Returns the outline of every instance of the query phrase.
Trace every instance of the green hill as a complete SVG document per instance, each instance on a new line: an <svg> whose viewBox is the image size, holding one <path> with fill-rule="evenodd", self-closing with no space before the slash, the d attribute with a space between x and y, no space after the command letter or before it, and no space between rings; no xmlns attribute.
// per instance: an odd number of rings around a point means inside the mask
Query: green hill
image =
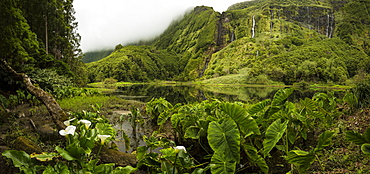
<svg viewBox="0 0 370 174"><path fill-rule="evenodd" d="M111 54L114 50L113 49L109 49L107 50L91 51L85 53L82 59L82 60L84 63L88 63L100 60L105 57L106 57Z"/></svg>
<svg viewBox="0 0 370 174"><path fill-rule="evenodd" d="M108 77L111 77L121 81L142 82L149 81L154 79L171 80L175 75L179 74L179 70L176 66L178 61L178 56L174 52L163 50L157 50L153 47L147 46L127 46L120 49L116 50L109 56L101 60L94 62L88 64L88 69L89 79L93 81L101 81Z"/></svg>
<svg viewBox="0 0 370 174"><path fill-rule="evenodd" d="M157 79L185 81L214 78L234 74L239 78L235 83L257 83L261 80L268 82L281 82L288 84L304 81L319 83L344 83L353 78L358 74L367 74L369 70L369 36L370 23L368 11L370 6L370 2L353 0L343 1L323 0L319 1L277 0L257 0L234 4L225 12L221 14L208 7L203 6L195 8L181 19L172 23L164 33L152 41L149 46L135 46L123 47L97 63L88 64L90 72L90 81L95 81L102 78L112 77L120 81L149 81ZM130 49L137 49L151 54L137 54L129 56ZM134 62L120 67L117 62ZM148 64L150 68L138 62L157 62ZM121 74L116 72L125 72L130 68L130 73ZM116 68L103 68L103 66L108 66ZM159 58L153 60L153 56ZM227 83L233 83L229 79Z"/></svg>

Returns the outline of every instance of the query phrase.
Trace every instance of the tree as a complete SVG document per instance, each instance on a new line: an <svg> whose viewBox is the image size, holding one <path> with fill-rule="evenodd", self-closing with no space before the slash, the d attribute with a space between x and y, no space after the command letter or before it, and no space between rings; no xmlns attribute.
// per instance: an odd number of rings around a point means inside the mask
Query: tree
<svg viewBox="0 0 370 174"><path fill-rule="evenodd" d="M18 70L23 69L25 64L35 63L35 59L31 56L36 56L40 54L39 43L38 43L36 34L31 31L29 26L21 11L17 6L16 0L4 0L0 2L0 32L0 36L1 40L0 45L0 59L5 60L15 69Z"/></svg>
<svg viewBox="0 0 370 174"><path fill-rule="evenodd" d="M65 75L73 78L75 83L82 84L86 83L87 79L86 71L82 62L82 52L80 48L80 35L76 32L78 23L75 21L73 4L73 0L28 0L19 2L19 7L23 12L24 17L29 23L31 31L35 33L42 44L45 51L49 56L52 56L51 61L48 61L48 67L52 67L54 69L61 75ZM39 68L44 68L41 63L47 61L45 59L38 61Z"/></svg>

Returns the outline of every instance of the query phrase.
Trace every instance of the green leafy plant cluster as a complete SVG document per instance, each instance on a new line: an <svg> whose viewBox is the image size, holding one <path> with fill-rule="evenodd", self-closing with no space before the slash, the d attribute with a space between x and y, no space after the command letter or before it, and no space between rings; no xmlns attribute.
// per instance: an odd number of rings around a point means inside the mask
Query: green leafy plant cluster
<svg viewBox="0 0 370 174"><path fill-rule="evenodd" d="M208 166L201 168L204 164L198 165L196 164L194 159L184 146L175 146L174 147L175 143L164 138L158 132L154 132L150 137L143 136L144 141L146 142L146 146L142 146L138 147L137 152L137 157L138 161L137 167L145 169L151 173L165 173L172 174L177 173L181 174L183 173L200 174L205 173L211 168ZM159 152L153 152L153 150L159 150Z"/></svg>
<svg viewBox="0 0 370 174"><path fill-rule="evenodd" d="M200 103L181 105L177 105L162 112L157 118L157 122L160 126L169 119L170 119L174 132L176 142L185 145L192 145L192 148L197 149L195 153L197 161L202 161L209 164L210 169L212 173L232 173L243 172L252 166L257 166L263 173L269 173L271 166L268 165L275 155L285 156L285 160L282 165L292 164L297 167L287 168L293 172L296 170L302 172L306 171L315 160L317 160L316 154L320 152L325 147L330 145L331 139L334 135L334 131L327 131L322 133L318 138L316 147L308 152L300 149L305 147L299 144L306 141L317 141L308 138L307 132L314 132L316 127L326 125L324 128L330 128L334 121L341 114L336 110L337 100L332 94L317 93L310 100L309 98L301 99L298 104L290 102L288 98L293 92L292 88L280 90L276 92L272 100L268 99L257 103L253 105L246 105L242 103L237 103L221 102L217 100L207 100Z"/></svg>
<svg viewBox="0 0 370 174"><path fill-rule="evenodd" d="M39 69L29 73L28 74L33 81L34 79L34 83L37 84L43 89L47 91L54 91L58 89L58 88L69 87L75 86L72 81L72 79L65 76L59 75L55 70L49 69Z"/></svg>
<svg viewBox="0 0 370 174"><path fill-rule="evenodd" d="M367 128L363 135L357 132L352 131L348 131L346 132L346 136L347 140L355 144L360 146L361 148L362 153L370 157L370 128Z"/></svg>
<svg viewBox="0 0 370 174"><path fill-rule="evenodd" d="M34 96L29 93L29 92L21 90L17 90L15 95L11 95L7 98L3 96L1 98L3 99L1 99L3 107L6 108L12 109L17 106L20 105L27 103L31 106L34 106L40 103L40 101Z"/></svg>
<svg viewBox="0 0 370 174"><path fill-rule="evenodd" d="M113 174L134 172L136 169L130 166L126 167L117 167L112 163L102 164L99 159L99 154L100 156L102 146L105 146L110 141L114 140L116 133L112 126L104 119L96 113L85 112L81 113L76 113L71 116L75 118L63 122L67 126L65 130L60 130L59 134L66 137L66 146L55 146L55 152L44 152L40 154L32 154L30 155L23 151L9 150L4 151L2 155L12 160L14 166L19 168L21 172L28 174L45 173L43 174L62 173L109 173ZM91 121L84 119L88 117Z"/></svg>

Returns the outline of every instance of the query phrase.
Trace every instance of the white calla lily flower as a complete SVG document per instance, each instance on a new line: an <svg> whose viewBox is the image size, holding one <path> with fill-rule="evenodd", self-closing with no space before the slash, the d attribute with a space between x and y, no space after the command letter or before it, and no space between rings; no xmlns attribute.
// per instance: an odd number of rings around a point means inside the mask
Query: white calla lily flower
<svg viewBox="0 0 370 174"><path fill-rule="evenodd" d="M69 134L74 135L76 128L77 127L72 125L70 126L69 126L65 129L64 130L60 130L59 133L60 135L65 136Z"/></svg>
<svg viewBox="0 0 370 174"><path fill-rule="evenodd" d="M63 122L65 126L70 126L70 122L76 119L77 118L74 118L67 120Z"/></svg>
<svg viewBox="0 0 370 174"><path fill-rule="evenodd" d="M177 153L181 150L184 150L182 151L187 152L185 147L183 146L178 146L174 147L176 153Z"/></svg>
<svg viewBox="0 0 370 174"><path fill-rule="evenodd" d="M102 146L103 145L106 139L110 137L110 135L97 135L99 139L100 137L101 141Z"/></svg>
<svg viewBox="0 0 370 174"><path fill-rule="evenodd" d="M86 129L88 129L91 124L91 122L87 120L82 120L78 121L78 124L81 123L85 124Z"/></svg>

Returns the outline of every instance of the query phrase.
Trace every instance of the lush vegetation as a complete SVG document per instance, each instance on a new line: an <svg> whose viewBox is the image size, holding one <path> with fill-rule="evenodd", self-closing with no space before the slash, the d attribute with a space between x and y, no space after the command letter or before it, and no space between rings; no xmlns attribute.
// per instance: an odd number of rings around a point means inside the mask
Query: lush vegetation
<svg viewBox="0 0 370 174"><path fill-rule="evenodd" d="M94 51L86 52L83 57L82 60L84 63L88 63L100 60L105 57L106 57L111 54L114 50L112 50L106 49L108 50L104 50Z"/></svg>
<svg viewBox="0 0 370 174"><path fill-rule="evenodd" d="M45 173L60 172L69 172L118 173L123 172L130 173L140 170L152 173L188 173L199 174L207 172L216 173L297 173L335 171L348 173L355 172L360 173L370 169L366 162L369 157L369 135L370 129L363 125L356 128L349 124L345 124L345 117L367 108L369 103L369 92L366 87L367 83L360 83L340 98L336 97L333 93L317 93L311 98L291 99L294 88L289 88L278 90L272 98L250 104L238 102L234 103L216 100L207 100L197 103L183 104L179 103L174 105L162 98L154 99L149 102L143 112L136 108L132 108L130 117L134 123L139 124L143 121L142 112L160 127L150 135L142 137L146 144L136 149L136 158L138 162L135 166L117 166L113 163L103 163L99 162L100 153L105 153L100 149L114 148L114 144L108 143L117 137L116 133L106 118L101 115L99 111L100 106L94 106L90 112L72 113L69 120L65 121L67 128L59 132L61 136L66 136L65 144L59 144L47 152L30 155L23 151L7 150L2 155L13 160L13 165L25 173L36 173L41 170ZM163 135L168 133L164 125L170 123L173 137L169 139ZM350 123L356 123L367 118L359 118ZM354 163L362 167L353 167ZM342 149L346 154L339 153Z"/></svg>
<svg viewBox="0 0 370 174"><path fill-rule="evenodd" d="M87 70L81 60L81 51L79 47L79 36L76 32L77 25L74 21L73 1L35 1L2 0L0 4L1 18L0 27L0 61L0 101L1 131L8 133L0 138L0 143L16 150L1 150L3 155L19 169L15 172L32 173L131 173L139 170L151 173L304 173L311 172L364 173L370 170L368 163L370 151L370 130L367 126L370 100L369 63L369 1L350 0L346 2L327 0L314 1L282 0L260 0L243 2L231 6L227 12L221 14L208 7L197 7L172 24L164 33L154 40L128 46L117 45L114 51L107 57L87 64ZM76 87L88 81L100 83L107 87L115 88L118 81L135 82L145 82L159 80L174 80L189 81L201 79L202 83L235 84L268 84L306 86L313 83L354 85L344 95L336 95L332 92L315 94L309 98L290 98L295 89L289 88L278 90L273 97L259 102L249 96L241 96L251 103L221 101L216 99L187 103L169 103L160 93L143 107L142 103L103 95L95 90ZM102 155L108 150L118 150L114 141L118 134L105 116L112 114L114 109L132 110L128 117L132 125L152 122L157 128L155 132L140 137L146 142L132 154L135 164L120 165L102 160ZM4 61L17 71L28 75L34 85L52 94L68 114L63 114L66 128L55 133L55 123L48 123L49 119L45 119L46 111L35 96L25 90L22 82L4 68ZM214 86L212 90L231 94L235 91L233 87L221 88ZM124 131L120 130L127 147L130 140ZM266 98L271 91L264 89L261 93ZM26 150L18 151L22 145ZM99 51L93 56L101 56ZM32 147L33 140L38 144ZM180 90L174 97L182 94ZM150 89L142 89L155 93Z"/></svg>
<svg viewBox="0 0 370 174"><path fill-rule="evenodd" d="M257 1L248 1L236 4L230 7L227 12L220 14L207 7L197 7L182 18L175 22L160 36L152 41L147 43L156 49L175 52L179 59L173 62L179 71L170 78L184 81L215 78L232 74L237 74L244 79L240 83L258 84L275 83L293 84L302 81L310 83L325 83L350 84L358 77L368 73L369 53L368 19L368 2L349 1L348 3L333 1L297 1L259 0ZM124 59L124 55L115 54L111 56ZM110 56L101 62L110 62ZM125 75L126 80L137 81L130 78ZM149 77L145 80L155 80ZM88 73L93 75L96 71ZM103 73L108 74L108 70Z"/></svg>
<svg viewBox="0 0 370 174"><path fill-rule="evenodd" d="M88 112L81 113L72 113L73 118L64 122L66 129L58 131L60 135L65 137L65 145L55 147L55 152L44 152L40 154L28 154L24 151L10 150L3 152L3 156L12 159L14 166L19 168L20 171L27 174L35 174L41 171L45 174L60 173L118 173L130 173L137 170L130 166L114 168L115 164L113 163L103 164L99 164L99 157L102 147L112 140L114 140L116 133L111 124L109 124L107 119L96 113Z"/></svg>
<svg viewBox="0 0 370 174"><path fill-rule="evenodd" d="M177 79L188 80L194 79L198 77L199 71L203 69L203 63L207 55L203 53L209 50L209 45L213 44L214 40L215 26L217 22L217 13L208 7L196 7L193 11L185 15L183 19L171 24L167 30L153 42L152 47L144 46L116 46L116 50L109 56L102 60L88 64L90 82L101 81L101 78L96 79L94 76L100 77L99 74L103 74L104 78L111 77L121 81L129 81L133 82L140 81L151 81L156 79L169 80ZM114 61L114 68L110 68Z"/></svg>
<svg viewBox="0 0 370 174"><path fill-rule="evenodd" d="M89 77L90 81L103 81L107 78L113 78L120 81L143 82L156 79L162 79L164 80L173 78L175 75L179 74L179 69L176 67L178 60L176 53L163 50L156 50L155 48L147 46L127 46L117 50L112 54L106 58L102 60L95 62L90 63L88 66Z"/></svg>
<svg viewBox="0 0 370 174"><path fill-rule="evenodd" d="M5 60L13 69L19 72L30 74L34 71L38 71L45 68L49 72L53 71L59 75L67 78L71 78L72 82L81 85L85 84L87 79L86 73L84 65L81 61L81 51L79 48L79 42L80 38L76 31L77 24L74 17L73 1L44 1L32 0L28 1L8 0L3 0L0 5L1 17L0 30L2 31L0 34L1 40L0 44L1 60ZM15 80L11 78L9 74L0 68L0 74L1 88L5 89L17 86Z"/></svg>

